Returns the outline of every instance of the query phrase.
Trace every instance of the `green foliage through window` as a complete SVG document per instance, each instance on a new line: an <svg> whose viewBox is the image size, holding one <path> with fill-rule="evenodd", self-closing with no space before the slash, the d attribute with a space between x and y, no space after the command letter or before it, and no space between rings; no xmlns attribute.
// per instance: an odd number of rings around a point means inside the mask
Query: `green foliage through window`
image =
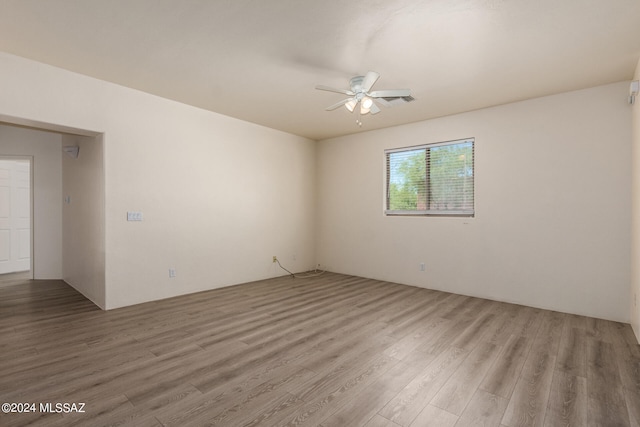
<svg viewBox="0 0 640 427"><path fill-rule="evenodd" d="M397 150L386 150L387 172L387 214L454 215L472 216L474 212L474 139L468 139Z"/></svg>

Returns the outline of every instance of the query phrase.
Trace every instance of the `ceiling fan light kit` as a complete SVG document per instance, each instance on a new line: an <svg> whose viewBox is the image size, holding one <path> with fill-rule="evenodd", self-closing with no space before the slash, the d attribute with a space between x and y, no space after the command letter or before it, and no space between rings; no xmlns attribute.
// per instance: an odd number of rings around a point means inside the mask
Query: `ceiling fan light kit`
<svg viewBox="0 0 640 427"><path fill-rule="evenodd" d="M316 89L344 94L350 97L330 106L325 109L328 111L332 111L344 105L349 112L353 112L360 103L360 115L370 114L374 115L381 111L375 102L376 100L385 106L390 107L398 103L409 102L414 100L409 89L384 90L369 92L380 76L377 72L370 71L364 76L355 76L350 79L350 90L346 90L338 89L322 85L317 85ZM363 123L357 118L356 122L360 127Z"/></svg>

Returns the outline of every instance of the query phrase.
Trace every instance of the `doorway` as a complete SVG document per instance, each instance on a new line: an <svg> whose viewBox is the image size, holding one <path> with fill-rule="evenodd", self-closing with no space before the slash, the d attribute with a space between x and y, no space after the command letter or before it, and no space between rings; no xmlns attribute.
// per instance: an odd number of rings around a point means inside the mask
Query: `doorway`
<svg viewBox="0 0 640 427"><path fill-rule="evenodd" d="M32 190L32 159L28 157L10 157L2 156L0 160L0 284L12 284L17 281L32 279Z"/></svg>

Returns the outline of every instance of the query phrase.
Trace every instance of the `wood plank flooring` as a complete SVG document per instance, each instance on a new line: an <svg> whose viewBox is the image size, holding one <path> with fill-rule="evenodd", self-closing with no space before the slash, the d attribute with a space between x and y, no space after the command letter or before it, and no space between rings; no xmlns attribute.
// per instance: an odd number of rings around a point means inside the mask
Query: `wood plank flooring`
<svg viewBox="0 0 640 427"><path fill-rule="evenodd" d="M14 285L23 283L31 279L32 275L31 271L24 271L20 272L0 274L0 288Z"/></svg>
<svg viewBox="0 0 640 427"><path fill-rule="evenodd" d="M277 278L104 312L61 281L29 281L24 284L0 288L0 402L36 403L36 412L0 414L0 425L87 426L118 425L153 426L415 426L640 426L640 349L629 325L350 276L329 273L310 279ZM84 403L84 413L56 412L56 403ZM39 404L52 403L50 410L42 412Z"/></svg>

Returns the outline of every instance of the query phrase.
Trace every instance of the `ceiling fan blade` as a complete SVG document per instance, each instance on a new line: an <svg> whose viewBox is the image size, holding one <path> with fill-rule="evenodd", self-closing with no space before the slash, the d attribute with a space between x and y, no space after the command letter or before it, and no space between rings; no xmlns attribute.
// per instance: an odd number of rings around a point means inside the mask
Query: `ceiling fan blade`
<svg viewBox="0 0 640 427"><path fill-rule="evenodd" d="M377 72L371 71L369 71L365 76L362 83L362 89L364 92L368 92L380 76Z"/></svg>
<svg viewBox="0 0 640 427"><path fill-rule="evenodd" d="M327 111L331 111L336 109L340 107L350 101L353 98L348 98L330 106L325 109Z"/></svg>
<svg viewBox="0 0 640 427"><path fill-rule="evenodd" d="M368 94L371 98L383 98L404 97L411 96L410 89L399 89L397 90L387 90L375 91Z"/></svg>
<svg viewBox="0 0 640 427"><path fill-rule="evenodd" d="M374 115L375 114L379 113L381 111L379 107L374 103L373 103L369 109L370 110L370 114Z"/></svg>
<svg viewBox="0 0 640 427"><path fill-rule="evenodd" d="M338 89L322 85L317 85L314 89L340 93L350 96L354 96L356 94L350 90L346 90Z"/></svg>
<svg viewBox="0 0 640 427"><path fill-rule="evenodd" d="M376 102L377 102L387 108L393 107L392 106L392 104L388 102L388 101L383 98L376 98Z"/></svg>

